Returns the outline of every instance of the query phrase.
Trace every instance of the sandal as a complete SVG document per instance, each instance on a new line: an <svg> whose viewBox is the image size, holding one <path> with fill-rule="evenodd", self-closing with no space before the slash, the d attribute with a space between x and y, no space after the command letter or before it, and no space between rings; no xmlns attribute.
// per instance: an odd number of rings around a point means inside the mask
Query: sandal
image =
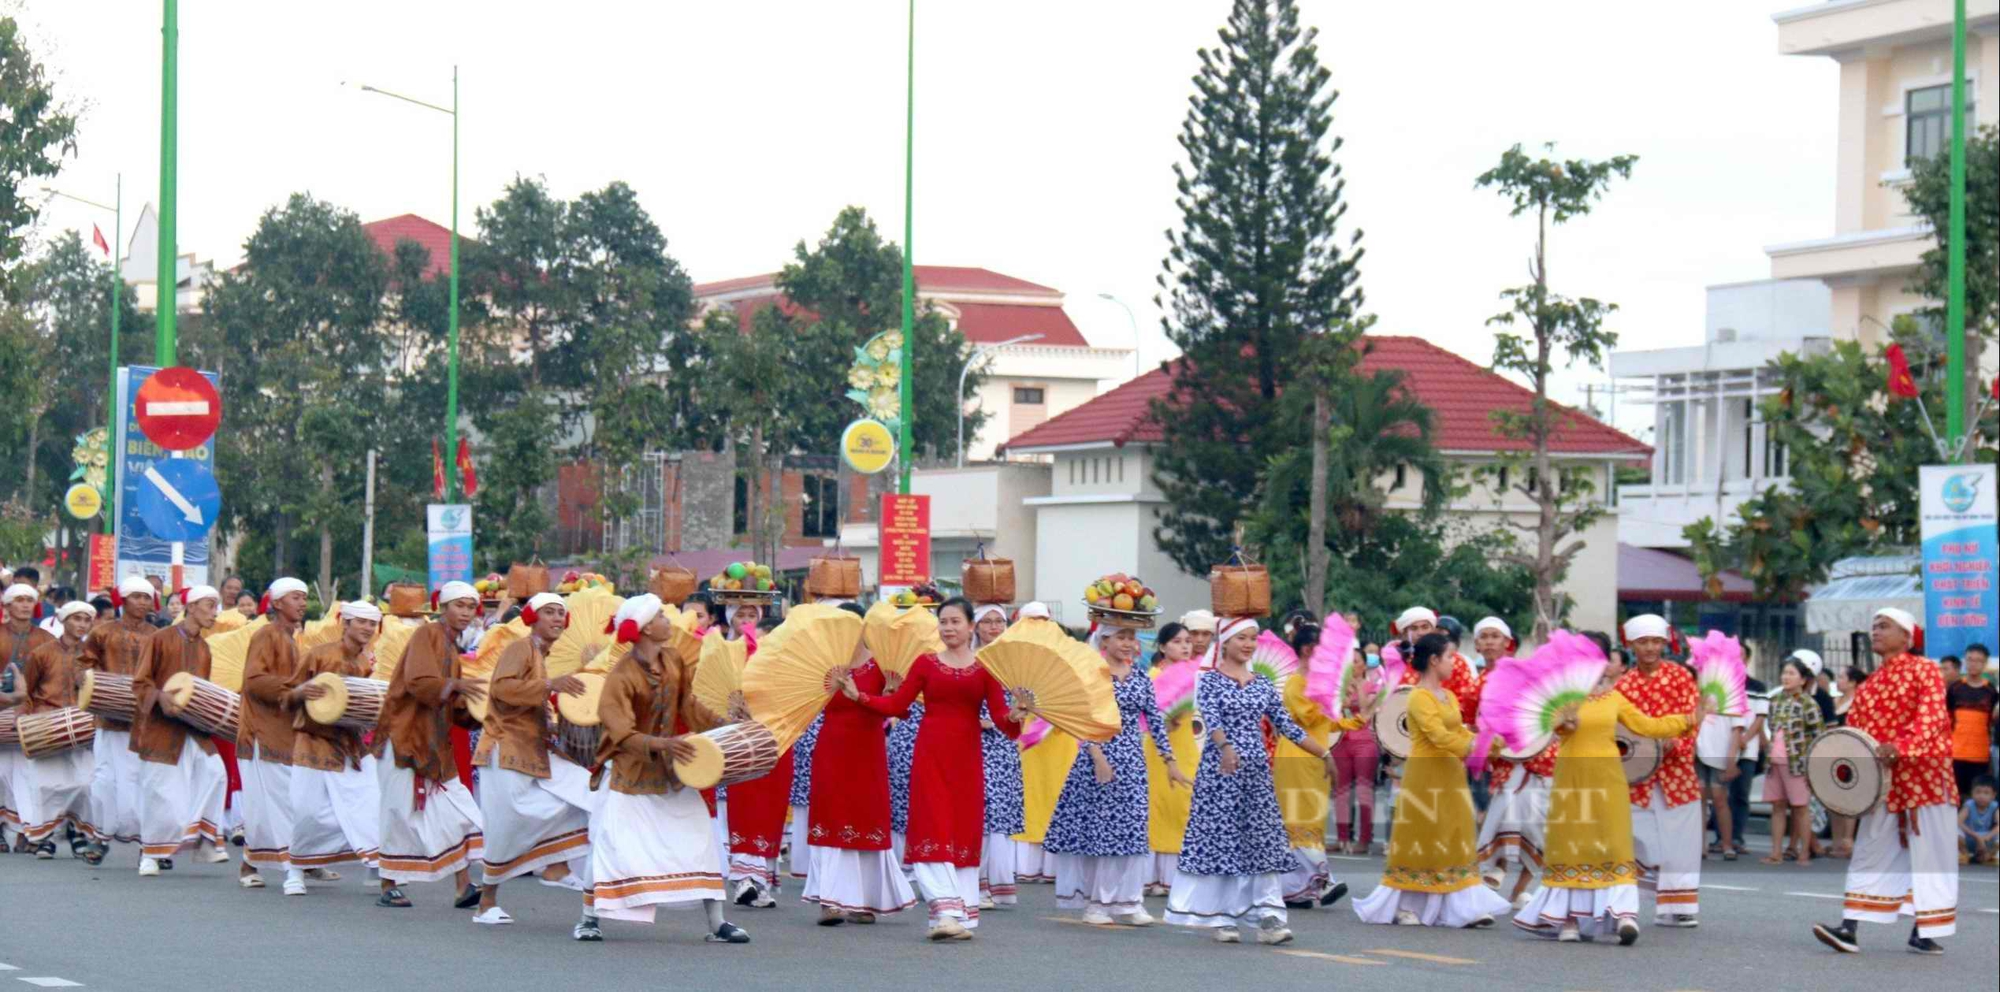
<svg viewBox="0 0 2000 992"><path fill-rule="evenodd" d="M406 908L411 907L412 903L398 887L394 886L382 891L377 901L377 905L383 907Z"/></svg>
<svg viewBox="0 0 2000 992"><path fill-rule="evenodd" d="M1762 858L1759 863L1766 865L1779 865L1784 863L1788 858L1775 855Z"/></svg>
<svg viewBox="0 0 2000 992"><path fill-rule="evenodd" d="M1722 857L1724 861L1733 862L1738 860L1739 856L1738 852L1732 848L1723 852Z"/></svg>

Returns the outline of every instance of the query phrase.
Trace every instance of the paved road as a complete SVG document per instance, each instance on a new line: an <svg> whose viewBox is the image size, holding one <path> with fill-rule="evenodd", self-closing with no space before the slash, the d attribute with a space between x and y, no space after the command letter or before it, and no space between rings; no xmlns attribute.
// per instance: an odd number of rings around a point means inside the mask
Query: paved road
<svg viewBox="0 0 2000 992"><path fill-rule="evenodd" d="M1907 955L1901 928L1868 927L1861 957L1836 956L1812 940L1809 925L1838 918L1839 869L1710 862L1704 874L1702 928L1692 931L1648 928L1638 946L1548 944L1506 928L1477 932L1363 926L1345 906L1292 914L1296 942L1283 948L1214 945L1201 933L1169 927L1095 929L1067 921L1055 910L1050 886L1026 886L1020 907L987 913L976 942L938 946L922 942L922 915L907 913L871 927L819 928L793 889L776 909L731 912L754 936L748 947L702 944L696 913L664 914L656 927L608 923L605 944L572 943L575 895L531 883L511 883L502 902L519 921L510 927L481 928L450 906L448 885L410 886L414 910L377 909L373 889L351 873L338 883L315 884L308 898L236 887L234 865L195 866L184 857L174 872L148 880L135 875L136 848L119 847L99 870L61 856L51 863L17 855L0 856L0 991L27 984L152 991L250 989L302 992L424 988L428 992L519 989L838 988L1062 989L1088 987L1238 988L1250 975L1263 988L1300 983L1403 992L1435 983L1509 990L1890 989L1920 982L1925 989L1992 989L2000 972L2000 897L1993 868L1967 868L1961 876L1960 931L1941 960ZM1360 895L1374 886L1381 859L1336 859L1334 868Z"/></svg>

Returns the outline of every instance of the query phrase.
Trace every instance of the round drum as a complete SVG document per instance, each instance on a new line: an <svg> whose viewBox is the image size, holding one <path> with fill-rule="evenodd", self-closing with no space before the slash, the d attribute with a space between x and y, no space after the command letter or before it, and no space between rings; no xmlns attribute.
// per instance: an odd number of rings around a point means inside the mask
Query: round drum
<svg viewBox="0 0 2000 992"><path fill-rule="evenodd" d="M19 748L20 740L17 721L20 715L19 710L13 706L0 710L0 748Z"/></svg>
<svg viewBox="0 0 2000 992"><path fill-rule="evenodd" d="M1664 758L1664 748L1658 740L1636 734L1621 725L1615 731L1615 740L1628 784L1635 784L1647 780L1656 773Z"/></svg>
<svg viewBox="0 0 2000 992"><path fill-rule="evenodd" d="M583 726L559 719L555 723L555 749L578 765L588 768L595 763L602 732L600 726Z"/></svg>
<svg viewBox="0 0 2000 992"><path fill-rule="evenodd" d="M30 758L38 758L82 747L91 747L94 741L95 721L91 714L79 708L70 707L19 717L18 726L21 749Z"/></svg>
<svg viewBox="0 0 2000 992"><path fill-rule="evenodd" d="M374 679L342 676L332 672L324 672L309 681L327 690L317 699L307 699L304 707L307 718L317 724L361 731L373 729L378 725L389 682Z"/></svg>
<svg viewBox="0 0 2000 992"><path fill-rule="evenodd" d="M561 694L557 696L556 705L562 721L580 727L596 727L599 723L598 709L605 683L605 673L590 671L574 673L585 685L584 692L578 695Z"/></svg>
<svg viewBox="0 0 2000 992"><path fill-rule="evenodd" d="M179 721L198 732L222 739L235 740L240 725L241 699L239 694L187 672L178 672L169 677L162 686L162 691L179 709Z"/></svg>
<svg viewBox="0 0 2000 992"><path fill-rule="evenodd" d="M1858 817L1874 809L1888 792L1889 780L1876 755L1877 741L1869 734L1852 726L1829 729L1814 740L1806 753L1807 781L1812 794L1830 813Z"/></svg>
<svg viewBox="0 0 2000 992"><path fill-rule="evenodd" d="M720 727L688 738L697 749L696 757L686 762L675 760L675 773L683 784L699 789L730 785L767 775L775 766L780 755L777 741L770 731L753 720Z"/></svg>
<svg viewBox="0 0 2000 992"><path fill-rule="evenodd" d="M1408 708L1415 686L1403 686L1392 691L1382 701L1373 718L1373 731L1381 750L1394 758L1407 759L1410 753L1412 737L1408 722Z"/></svg>
<svg viewBox="0 0 2000 992"><path fill-rule="evenodd" d="M77 707L102 718L130 723L133 719L137 706L131 677L95 669L86 669L82 673L76 701Z"/></svg>

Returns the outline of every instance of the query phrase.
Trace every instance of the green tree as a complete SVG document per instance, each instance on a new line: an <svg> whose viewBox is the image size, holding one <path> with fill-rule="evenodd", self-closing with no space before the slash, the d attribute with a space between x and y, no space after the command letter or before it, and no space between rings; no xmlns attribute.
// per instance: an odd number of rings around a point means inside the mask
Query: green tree
<svg viewBox="0 0 2000 992"><path fill-rule="evenodd" d="M1967 138L1966 181L1966 268L1965 275L1966 367L1969 378L1977 380L1980 357L2000 333L2000 128L1988 124ZM1934 302L1924 313L1942 333L1947 312L1950 161L1948 153L1916 160L1905 195L1913 213L1928 220L1938 240L1925 252L1909 288ZM1969 404L1975 407L1982 392L1976 382L1968 382L1965 392ZM1942 405L1931 407L1942 416Z"/></svg>
<svg viewBox="0 0 2000 992"><path fill-rule="evenodd" d="M59 172L64 157L75 153L76 116L72 109L58 97L51 79L13 17L0 15L0 269L21 260L25 251L25 231L33 222L41 209L22 188L29 183L50 180Z"/></svg>
<svg viewBox="0 0 2000 992"><path fill-rule="evenodd" d="M1519 330L1497 330L1493 369L1525 377L1535 395L1527 414L1497 410L1490 415L1501 434L1530 442L1529 455L1502 461L1526 479L1516 488L1536 504L1537 518L1533 526L1510 524L1534 535L1533 549L1516 553L1515 563L1525 566L1535 578L1535 609L1531 639L1540 642L1561 619L1563 607L1555 586L1586 542L1574 538L1603 513L1584 470L1559 469L1549 454L1572 414L1549 398L1549 383L1559 365L1601 366L1605 351L1616 345L1617 335L1602 326L1617 305L1586 297L1573 299L1550 290L1548 263L1548 228L1588 214L1615 178L1629 178L1636 156L1620 155L1603 161L1532 159L1517 144L1504 153L1499 164L1476 178L1476 187L1492 188L1511 203L1510 217L1532 213L1538 226L1529 271L1532 283L1501 292L1510 309L1489 318L1488 325Z"/></svg>
<svg viewBox="0 0 2000 992"><path fill-rule="evenodd" d="M1336 96L1317 50L1315 29L1301 29L1294 0L1236 0L1215 48L1200 50L1192 102L1178 139L1188 161L1174 166L1181 229L1171 233L1156 301L1166 310L1165 331L1188 359L1172 366L1172 389L1153 406L1166 438L1157 450L1155 480L1168 502L1153 538L1187 572L1199 574L1228 556L1241 518L1254 508L1262 466L1271 455L1307 447L1311 417L1287 416L1276 400L1297 375L1308 340L1354 318L1363 299L1357 283L1361 232L1340 239L1344 181L1334 157L1342 142L1330 134Z"/></svg>

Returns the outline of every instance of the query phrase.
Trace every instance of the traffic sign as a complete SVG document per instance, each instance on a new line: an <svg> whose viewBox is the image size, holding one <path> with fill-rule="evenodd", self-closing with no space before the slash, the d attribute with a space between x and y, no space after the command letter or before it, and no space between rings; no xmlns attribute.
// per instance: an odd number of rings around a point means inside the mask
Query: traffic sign
<svg viewBox="0 0 2000 992"><path fill-rule="evenodd" d="M221 497L215 477L204 462L188 458L168 458L147 465L137 486L139 515L157 540L175 542L199 541L210 531L219 512Z"/></svg>
<svg viewBox="0 0 2000 992"><path fill-rule="evenodd" d="M86 483L76 483L67 490L65 496L65 507L72 517L81 520L96 516L102 508L103 498L96 488Z"/></svg>
<svg viewBox="0 0 2000 992"><path fill-rule="evenodd" d="M185 367L171 367L159 370L148 377L138 389L135 402L137 421L145 436L161 448L172 451L188 450L201 445L215 434L221 414L221 405L218 391L208 378L196 370Z"/></svg>

